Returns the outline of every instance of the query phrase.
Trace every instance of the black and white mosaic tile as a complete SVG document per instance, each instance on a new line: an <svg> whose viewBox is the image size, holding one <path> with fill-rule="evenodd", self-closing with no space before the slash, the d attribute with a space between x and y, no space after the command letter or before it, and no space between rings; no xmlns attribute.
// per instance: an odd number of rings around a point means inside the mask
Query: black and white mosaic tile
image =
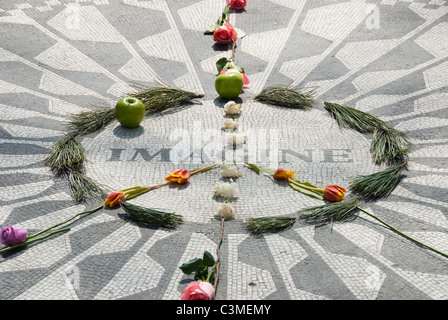
<svg viewBox="0 0 448 320"><path fill-rule="evenodd" d="M76 204L71 198L67 182L53 176L42 163L54 142L65 134L69 115L98 107L113 107L120 96L133 90L131 83L152 84L157 75L171 85L206 95L188 107L145 119L140 128L129 131L114 123L101 132L82 138L89 159L87 175L113 190L160 183L169 172L179 166L191 169L210 163L209 152L249 160L297 171L298 178L323 186L331 184L347 185L354 176L379 171L369 154L370 137L339 128L323 108L323 101L334 101L377 115L394 127L407 133L414 144L405 178L389 198L366 208L397 228L443 252L448 252L448 147L448 41L448 0L249 0L244 12L231 13L231 22L248 34L237 43L236 59L250 77L253 85L240 96L243 108L238 131L247 135L247 144L235 151L226 147L221 129L224 103L215 92L216 61L231 54L229 47L218 46L202 32L218 18L225 4L224 0L157 1L153 0L1 0L0 11L0 225L16 224L35 232L57 223L95 204ZM298 210L321 203L243 168L235 205L237 218L226 222L221 254L222 264L217 299L318 299L398 299L447 300L448 268L445 259L396 235L364 215L343 224L312 226L300 223L283 232L256 237L246 231L242 222L251 217L295 215ZM214 216L213 184L223 179L217 169L195 176L185 186L158 189L135 199L135 203L180 213L186 221L175 230L155 229L130 221L121 209L100 211L71 223L72 231L0 257L0 298L5 300L46 299L178 299L190 279L177 267L207 250L214 253L219 239L219 222ZM308 112L260 104L252 99L264 87L276 84L292 84L317 88L316 106ZM189 155L180 160L175 156L186 147Z"/></svg>

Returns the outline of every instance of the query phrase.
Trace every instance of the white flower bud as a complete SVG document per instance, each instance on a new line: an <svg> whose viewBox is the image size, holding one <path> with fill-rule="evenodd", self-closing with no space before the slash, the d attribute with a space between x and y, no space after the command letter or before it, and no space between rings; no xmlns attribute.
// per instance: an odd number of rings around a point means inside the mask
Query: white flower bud
<svg viewBox="0 0 448 320"><path fill-rule="evenodd" d="M221 203L215 207L215 213L217 217L221 218L230 219L234 219L235 217L235 210L233 206L231 204L227 203Z"/></svg>
<svg viewBox="0 0 448 320"><path fill-rule="evenodd" d="M236 167L238 166L232 165L233 166L228 165L226 161L224 161L222 167L221 175L225 178L237 178L241 176L242 174L240 168Z"/></svg>
<svg viewBox="0 0 448 320"><path fill-rule="evenodd" d="M222 182L218 182L217 184L213 186L214 190L214 194L218 197L231 198L235 197L235 196L238 191L238 186L236 183L232 182L228 183Z"/></svg>
<svg viewBox="0 0 448 320"><path fill-rule="evenodd" d="M229 101L224 105L224 109L225 113L229 115L233 115L240 114L241 112L241 108L242 108L241 104L237 104L237 103L233 101Z"/></svg>
<svg viewBox="0 0 448 320"><path fill-rule="evenodd" d="M238 121L237 120L229 119L225 119L223 123L223 129L237 129L238 125Z"/></svg>
<svg viewBox="0 0 448 320"><path fill-rule="evenodd" d="M230 133L226 135L226 143L232 145L240 145L244 144L246 140L246 136L245 136L242 134L234 133Z"/></svg>

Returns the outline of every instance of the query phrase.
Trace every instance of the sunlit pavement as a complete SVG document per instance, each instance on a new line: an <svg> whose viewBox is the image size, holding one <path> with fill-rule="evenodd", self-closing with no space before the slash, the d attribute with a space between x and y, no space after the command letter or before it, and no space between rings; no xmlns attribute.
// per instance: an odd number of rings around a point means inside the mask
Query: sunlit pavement
<svg viewBox="0 0 448 320"><path fill-rule="evenodd" d="M215 92L216 60L231 56L231 46L217 45L204 31L221 15L225 0L144 1L140 0L2 0L0 4L0 225L24 226L30 233L45 229L99 203L78 204L72 199L67 179L55 177L43 163L54 142L66 135L69 115L115 105L119 97L133 91L133 84L151 85L158 76L166 84L205 95L188 106L144 119L139 129L125 129L115 122L104 129L81 139L88 155L87 175L112 191L134 186L160 184L171 170L181 168L191 169L209 165L214 157L237 162L243 173L236 181L239 191L232 203L236 210L235 220L225 220L221 253L221 265L216 300L260 299L265 300L376 300L392 299L447 300L448 272L446 259L399 236L364 214L344 223L310 225L298 220L291 229L255 237L243 225L248 218L271 216L297 216L299 210L322 203L266 176L256 174L243 164L244 160L297 171L296 178L320 186L335 184L347 187L352 178L381 170L370 158L371 136L340 128L324 108L323 101L335 102L369 112L408 134L414 144L405 176L389 198L367 204L364 208L405 233L443 252L448 252L448 178L448 75L448 2L441 0L423 1L249 0L245 10L231 13L230 22L248 35L236 42L235 59L251 78L251 85L237 100L243 105L238 130L248 141L237 149L227 147L222 128L225 101ZM0 300L51 299L78 299L87 300L131 299L176 300L193 276L183 274L178 266L209 251L215 256L221 230L220 220L214 216L214 207L223 201L213 195L213 185L226 181L218 168L192 177L186 185L159 188L133 200L136 204L181 214L185 222L174 229L153 228L130 220L121 209L102 210L72 222L70 231L0 256ZM290 84L315 88L315 106L307 112L259 103L253 99L265 86Z"/></svg>

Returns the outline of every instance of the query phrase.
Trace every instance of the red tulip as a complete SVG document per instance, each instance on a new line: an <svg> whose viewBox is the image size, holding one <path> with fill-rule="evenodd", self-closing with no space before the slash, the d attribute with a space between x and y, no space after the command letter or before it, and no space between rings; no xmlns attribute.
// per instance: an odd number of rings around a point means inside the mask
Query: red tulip
<svg viewBox="0 0 448 320"><path fill-rule="evenodd" d="M227 4L230 8L235 9L237 10L242 9L247 5L247 0L227 0Z"/></svg>
<svg viewBox="0 0 448 320"><path fill-rule="evenodd" d="M120 200L124 200L125 194L123 191L114 191L108 196L104 202L105 207L106 206L113 207L117 205L118 205Z"/></svg>
<svg viewBox="0 0 448 320"><path fill-rule="evenodd" d="M219 27L214 31L213 40L219 43L224 44L228 44L232 42L236 42L238 37L237 33L231 24L225 23L225 24Z"/></svg>
<svg viewBox="0 0 448 320"><path fill-rule="evenodd" d="M215 294L215 290L211 283L203 281L192 281L194 282L190 282L188 286L182 291L181 296L181 300L212 300Z"/></svg>
<svg viewBox="0 0 448 320"><path fill-rule="evenodd" d="M323 194L325 199L331 202L337 202L341 201L344 197L346 192L347 192L344 188L336 185L329 185L331 186L327 186L323 191Z"/></svg>
<svg viewBox="0 0 448 320"><path fill-rule="evenodd" d="M171 171L169 175L165 178L166 181L175 182L182 184L186 182L190 177L191 176L189 171L185 169L178 169Z"/></svg>
<svg viewBox="0 0 448 320"><path fill-rule="evenodd" d="M279 168L274 175L274 178L278 180L287 180L293 177L293 175L297 172L295 171L288 171L284 169L280 168Z"/></svg>

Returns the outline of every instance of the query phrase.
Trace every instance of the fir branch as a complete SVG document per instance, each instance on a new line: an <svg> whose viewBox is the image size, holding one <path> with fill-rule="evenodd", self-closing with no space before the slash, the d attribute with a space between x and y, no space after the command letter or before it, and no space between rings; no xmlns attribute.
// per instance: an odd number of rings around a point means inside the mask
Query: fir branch
<svg viewBox="0 0 448 320"><path fill-rule="evenodd" d="M178 226L178 224L183 222L182 216L177 214L165 212L159 210L147 208L130 203L126 201L120 201L120 205L123 209L129 216L131 218L137 221L143 222L151 225L160 227L169 228L174 228Z"/></svg>
<svg viewBox="0 0 448 320"><path fill-rule="evenodd" d="M132 96L142 101L145 106L146 114L152 114L164 111L170 108L178 107L196 98L201 98L204 96L201 94L197 94L192 92L186 91L182 89L165 86L157 87L137 87L137 93L130 93L129 96Z"/></svg>
<svg viewBox="0 0 448 320"><path fill-rule="evenodd" d="M146 114L152 114L166 110L170 108L178 107L194 99L204 97L202 95L176 88L168 87L165 83L163 86L145 87L137 85L134 85L137 91L136 93L130 93L125 96L131 96L137 98L142 101L145 106ZM115 120L115 108L103 108L98 110L83 112L78 114L72 115L71 120L68 124L69 129L75 134L82 135L87 135L99 131L110 123Z"/></svg>
<svg viewBox="0 0 448 320"><path fill-rule="evenodd" d="M69 185L71 190L72 196L76 202L84 202L89 198L96 199L102 197L106 195L106 193L101 186L100 186L92 179L77 171L70 170L68 174Z"/></svg>
<svg viewBox="0 0 448 320"><path fill-rule="evenodd" d="M272 216L274 217L269 217L251 218L246 221L246 227L256 235L260 235L266 232L273 232L286 229L292 226L295 222L295 218L289 217L278 217Z"/></svg>
<svg viewBox="0 0 448 320"><path fill-rule="evenodd" d="M378 118L365 112L349 107L334 103L324 102L326 108L337 122L341 128L346 128L355 130L361 133L373 133L377 127L384 127L385 123Z"/></svg>
<svg viewBox="0 0 448 320"><path fill-rule="evenodd" d="M401 179L402 175L402 171L406 168L407 160L406 160L401 163L397 163L390 166L385 169L385 170L371 174L362 176L358 176L353 180L349 186L349 188L352 192L359 193L366 198L378 199L383 198L387 198L393 191L399 183Z"/></svg>
<svg viewBox="0 0 448 320"><path fill-rule="evenodd" d="M314 89L307 92L303 92L296 87L286 86L272 86L262 90L254 99L264 102L269 104L282 106L297 109L303 109L307 110L312 108L314 101Z"/></svg>
<svg viewBox="0 0 448 320"><path fill-rule="evenodd" d="M308 222L325 222L342 221L350 217L358 208L359 198L353 198L338 202L334 202L327 204L304 209L300 211L300 219L304 220Z"/></svg>
<svg viewBox="0 0 448 320"><path fill-rule="evenodd" d="M352 216L357 211L361 211L382 224L395 233L421 246L447 258L448 258L448 255L433 248L407 235L384 221L378 217L359 207L359 198L352 198L352 199L340 202L332 203L320 206L308 208L301 211L303 214L299 217L309 222L328 222L338 221L340 222L345 220Z"/></svg>
<svg viewBox="0 0 448 320"><path fill-rule="evenodd" d="M85 150L81 143L77 141L73 135L66 135L53 144L50 155L43 161L44 165L48 166L55 174L60 175L65 173L69 170L81 170L83 167L86 160Z"/></svg>
<svg viewBox="0 0 448 320"><path fill-rule="evenodd" d="M402 160L406 156L410 149L412 145L409 138L406 135L406 134L393 128L382 126L375 129L372 140L370 149L374 163L377 164L390 164L398 160Z"/></svg>
<svg viewBox="0 0 448 320"><path fill-rule="evenodd" d="M115 108L103 108L98 110L92 111L83 112L71 116L71 120L68 124L69 129L75 134L83 136L99 131L114 120L115 120Z"/></svg>

